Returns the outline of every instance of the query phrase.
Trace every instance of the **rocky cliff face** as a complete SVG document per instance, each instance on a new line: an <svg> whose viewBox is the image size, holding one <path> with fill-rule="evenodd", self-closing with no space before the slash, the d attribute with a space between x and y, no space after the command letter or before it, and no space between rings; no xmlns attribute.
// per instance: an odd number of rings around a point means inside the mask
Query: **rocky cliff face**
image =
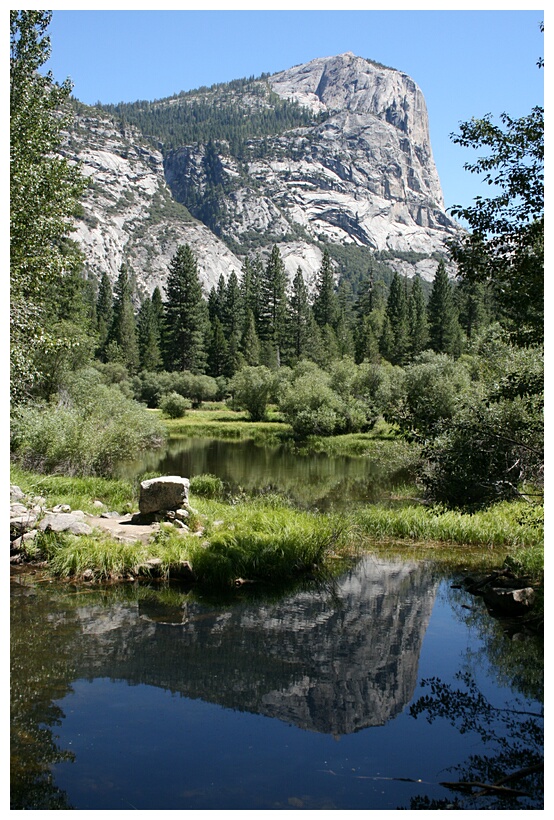
<svg viewBox="0 0 554 820"><path fill-rule="evenodd" d="M445 212L441 189L432 154L425 101L417 85L407 75L348 53L333 57L317 59L250 84L248 93L225 86L225 104L239 105L246 118L256 105L271 107L275 99L294 101L314 113L313 123L278 133L249 139L239 156L226 139L188 144L163 153L148 147L137 131L116 126L115 121L93 110L81 115L67 151L84 163L84 171L92 180L77 233L93 272L108 271L113 280L124 256L131 262L141 287L148 292L165 280L168 264L178 244L188 242L196 254L203 281L208 288L233 270L239 271L243 254L254 249L264 255L277 243L290 277L300 267L309 282L322 264L321 242L359 245L394 257L387 263L400 272L432 279L437 268L432 254L444 252L444 242L459 230ZM165 101L186 117L191 105L208 95L216 109L220 87Z"/></svg>
<svg viewBox="0 0 554 820"><path fill-rule="evenodd" d="M73 130L64 147L65 156L81 163L83 175L88 179L89 185L83 199L83 209L72 238L80 244L85 254L87 270L99 279L105 270L115 283L122 261L129 263L136 277L139 290L150 295L156 286L163 287L167 277L168 266L179 245L188 243L196 254L200 276L207 290L217 283L221 273L226 279L232 270L240 272L241 262L206 226L194 219L186 209L175 201L165 181L161 151L152 149L136 129L119 127L112 118L94 109L76 116Z"/></svg>

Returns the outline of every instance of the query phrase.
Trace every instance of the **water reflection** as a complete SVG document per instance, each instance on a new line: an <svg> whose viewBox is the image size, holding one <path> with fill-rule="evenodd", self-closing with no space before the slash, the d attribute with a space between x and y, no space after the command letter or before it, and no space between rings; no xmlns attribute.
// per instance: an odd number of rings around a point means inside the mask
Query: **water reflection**
<svg viewBox="0 0 554 820"><path fill-rule="evenodd" d="M509 732L476 695L472 716L461 700L460 723L450 693L469 650L467 624L453 616L453 606L466 604L423 563L398 563L367 556L328 590L302 590L278 600L251 600L243 589L232 604L219 606L173 586L121 586L110 589L14 586L12 622L13 751L12 772L12 808L187 808L204 809L309 808L376 809L454 807L452 789L439 783L470 771L461 761L486 760L509 747ZM485 679L487 698L511 718L510 692L497 686L494 673ZM516 738L523 765L540 746L525 752L523 733ZM527 806L540 807L541 796L539 784ZM75 750L75 762L64 762L64 749ZM498 774L508 757L497 756Z"/></svg>
<svg viewBox="0 0 554 820"><path fill-rule="evenodd" d="M299 453L284 445L259 447L252 441L229 441L217 439L175 438L169 441L164 450L148 452L140 461L121 467L123 477L133 477L144 472L191 477L202 474L214 474L223 480L232 493L243 490L249 493L270 489L288 495L298 504L325 510L332 508L350 508L357 502L370 502L382 498L384 493L409 481L411 477L409 472L383 460L330 455L321 453Z"/></svg>
<svg viewBox="0 0 554 820"><path fill-rule="evenodd" d="M86 606L76 609L82 635L86 635L89 649L79 664L79 677L108 677L163 687L190 697L274 717L302 728L335 735L349 734L363 727L381 725L400 712L412 696L416 684L419 653L435 597L436 583L425 565L384 563L368 557L339 582L332 596L326 593L300 592L277 603L252 605L245 603L221 611L185 597L179 608L162 604L152 592L140 595L135 608L120 604L110 609Z"/></svg>

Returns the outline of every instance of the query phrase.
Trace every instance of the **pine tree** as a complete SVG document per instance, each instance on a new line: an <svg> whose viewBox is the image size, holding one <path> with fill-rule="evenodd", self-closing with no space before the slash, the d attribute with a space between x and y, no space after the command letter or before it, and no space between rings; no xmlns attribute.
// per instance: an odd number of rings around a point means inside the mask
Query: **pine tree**
<svg viewBox="0 0 554 820"><path fill-rule="evenodd" d="M180 245L171 261L166 286L165 319L165 339L164 362L166 369L171 371L188 370L194 373L203 373L206 360L204 341L207 319L207 309L202 297L202 289L198 274L196 261L189 245Z"/></svg>
<svg viewBox="0 0 554 820"><path fill-rule="evenodd" d="M310 317L311 311L310 307L308 290L300 267L298 267L297 272L292 283L291 293L289 301L289 313L288 317L289 327L289 337L291 353L291 363L295 363L304 357L306 353L310 324Z"/></svg>
<svg viewBox="0 0 554 820"><path fill-rule="evenodd" d="M469 340L490 322L490 310L487 298L487 285L482 282L466 279L462 279L458 284L454 292L455 299L459 314L459 322Z"/></svg>
<svg viewBox="0 0 554 820"><path fill-rule="evenodd" d="M244 331L241 338L240 349L245 361L247 365L256 366L260 365L260 344L256 329L256 323L252 310L248 310Z"/></svg>
<svg viewBox="0 0 554 820"><path fill-rule="evenodd" d="M264 270L260 288L260 307L259 334L262 351L262 362L271 367L281 367L281 352L285 342L286 324L286 272L278 247L274 246L271 253L270 258Z"/></svg>
<svg viewBox="0 0 554 820"><path fill-rule="evenodd" d="M222 323L228 339L232 337L238 337L243 326L243 307L240 289L238 279L234 269L229 276L226 284L223 301L222 312Z"/></svg>
<svg viewBox="0 0 554 820"><path fill-rule="evenodd" d="M409 337L409 351L411 356L415 357L425 350L428 344L429 336L426 304L420 277L417 274L413 279L408 301L408 315L410 336Z"/></svg>
<svg viewBox="0 0 554 820"><path fill-rule="evenodd" d="M461 332L451 284L449 280L443 259L438 264L428 305L429 337L431 347L435 352L459 355L461 344Z"/></svg>
<svg viewBox="0 0 554 820"><path fill-rule="evenodd" d="M406 298L405 284L395 270L390 287L386 308L386 315L388 322L387 337L381 348L383 355L394 364L401 364L405 363L409 342L408 310ZM386 348L387 353L383 352Z"/></svg>
<svg viewBox="0 0 554 820"><path fill-rule="evenodd" d="M213 321L211 327L211 336L208 351L207 364L208 362L208 376L217 377L225 374L228 351L228 345L225 336L223 326L219 318L216 316Z"/></svg>
<svg viewBox="0 0 554 820"><path fill-rule="evenodd" d="M129 269L124 262L120 267L120 272L114 288L113 313L112 323L108 335L106 349L106 358L110 361L118 361L123 363L131 374L137 373L139 365L139 357L137 337Z"/></svg>
<svg viewBox="0 0 554 820"><path fill-rule="evenodd" d="M313 304L313 311L314 317L319 327L323 329L327 325L334 328L336 324L338 307L333 275L333 271L329 254L325 249L321 266L318 273L316 288Z"/></svg>
<svg viewBox="0 0 554 820"><path fill-rule="evenodd" d="M102 359L105 355L105 346L107 342L108 334L112 324L113 318L113 293L110 281L108 275L104 272L102 275L98 291L96 306L97 342L97 350Z"/></svg>
<svg viewBox="0 0 554 820"><path fill-rule="evenodd" d="M260 315L260 285L263 274L263 265L258 255L252 262L247 256L243 264L240 286L243 316L243 333L246 327L248 321L248 312L252 312L256 326L256 331L258 332L259 319Z"/></svg>
<svg viewBox="0 0 554 820"><path fill-rule="evenodd" d="M140 369L146 371L156 371L160 369L162 365L161 345L159 324L155 309L151 300L147 298L142 304L137 317L137 333L139 352Z"/></svg>

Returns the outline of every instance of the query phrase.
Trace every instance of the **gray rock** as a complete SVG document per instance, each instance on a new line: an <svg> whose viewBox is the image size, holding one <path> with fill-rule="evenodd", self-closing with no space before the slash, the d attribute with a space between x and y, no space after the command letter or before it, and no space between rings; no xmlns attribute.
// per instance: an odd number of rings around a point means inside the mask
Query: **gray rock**
<svg viewBox="0 0 554 820"><path fill-rule="evenodd" d="M33 541L36 537L38 533L38 530L34 529L24 533L22 535L11 542L11 549L15 551L21 550L21 549L26 542Z"/></svg>
<svg viewBox="0 0 554 820"><path fill-rule="evenodd" d="M16 501L25 498L25 493L16 485L10 485L10 499Z"/></svg>
<svg viewBox="0 0 554 820"><path fill-rule="evenodd" d="M491 607L509 615L519 615L523 614L531 609L535 598L535 591L530 587L518 589L500 588L489 588L483 593L483 597L486 603Z"/></svg>
<svg viewBox="0 0 554 820"><path fill-rule="evenodd" d="M141 515L166 510L174 510L179 509L188 502L188 494L190 483L187 478L176 476L163 476L143 481L140 486L139 507Z"/></svg>
<svg viewBox="0 0 554 820"><path fill-rule="evenodd" d="M12 503L10 506L10 517L13 518L26 515L29 511L29 508L25 504L21 503Z"/></svg>
<svg viewBox="0 0 554 820"><path fill-rule="evenodd" d="M12 517L10 519L10 540L14 540L22 535L26 532L33 529L38 519L37 513L28 512L23 515Z"/></svg>
<svg viewBox="0 0 554 820"><path fill-rule="evenodd" d="M92 533L93 529L79 517L77 517L69 513L56 513L52 512L45 515L39 525L39 529L44 532L68 532L75 535L87 535Z"/></svg>
<svg viewBox="0 0 554 820"><path fill-rule="evenodd" d="M60 504L53 507L52 510L53 513L67 513L71 512L71 508L70 505L64 504Z"/></svg>

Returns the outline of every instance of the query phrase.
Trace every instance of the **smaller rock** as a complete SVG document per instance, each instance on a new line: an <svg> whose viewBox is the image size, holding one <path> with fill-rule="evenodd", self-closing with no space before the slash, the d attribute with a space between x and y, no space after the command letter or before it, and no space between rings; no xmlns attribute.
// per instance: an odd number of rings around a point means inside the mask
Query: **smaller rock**
<svg viewBox="0 0 554 820"><path fill-rule="evenodd" d="M26 515L29 511L29 508L25 504L21 503L12 503L10 506L10 517L14 517Z"/></svg>
<svg viewBox="0 0 554 820"><path fill-rule="evenodd" d="M53 513L67 513L71 512L71 508L70 505L64 504L60 504L53 507L52 510Z"/></svg>
<svg viewBox="0 0 554 820"><path fill-rule="evenodd" d="M532 587L519 589L493 588L487 589L483 596L484 600L491 608L500 610L504 613L511 615L519 615L529 611L532 607L536 595Z"/></svg>
<svg viewBox="0 0 554 820"><path fill-rule="evenodd" d="M25 498L25 494L18 485L10 485L10 498L13 500L19 500Z"/></svg>
<svg viewBox="0 0 554 820"><path fill-rule="evenodd" d="M185 509L177 509L175 512L175 518L176 518L181 521L186 521L189 516L189 512Z"/></svg>
<svg viewBox="0 0 554 820"><path fill-rule="evenodd" d="M28 511L26 514L10 518L10 540L13 540L29 530L33 529L38 519L37 515Z"/></svg>
<svg viewBox="0 0 554 820"><path fill-rule="evenodd" d="M38 532L35 528L32 531L26 532L15 540L11 542L11 548L15 551L21 550L24 544L27 542L33 541L35 539Z"/></svg>
<svg viewBox="0 0 554 820"><path fill-rule="evenodd" d="M55 513L54 512L46 515L39 524L39 530L46 532L50 531L55 532L67 532L77 535L87 535L93 532L92 528L79 517L68 513Z"/></svg>

